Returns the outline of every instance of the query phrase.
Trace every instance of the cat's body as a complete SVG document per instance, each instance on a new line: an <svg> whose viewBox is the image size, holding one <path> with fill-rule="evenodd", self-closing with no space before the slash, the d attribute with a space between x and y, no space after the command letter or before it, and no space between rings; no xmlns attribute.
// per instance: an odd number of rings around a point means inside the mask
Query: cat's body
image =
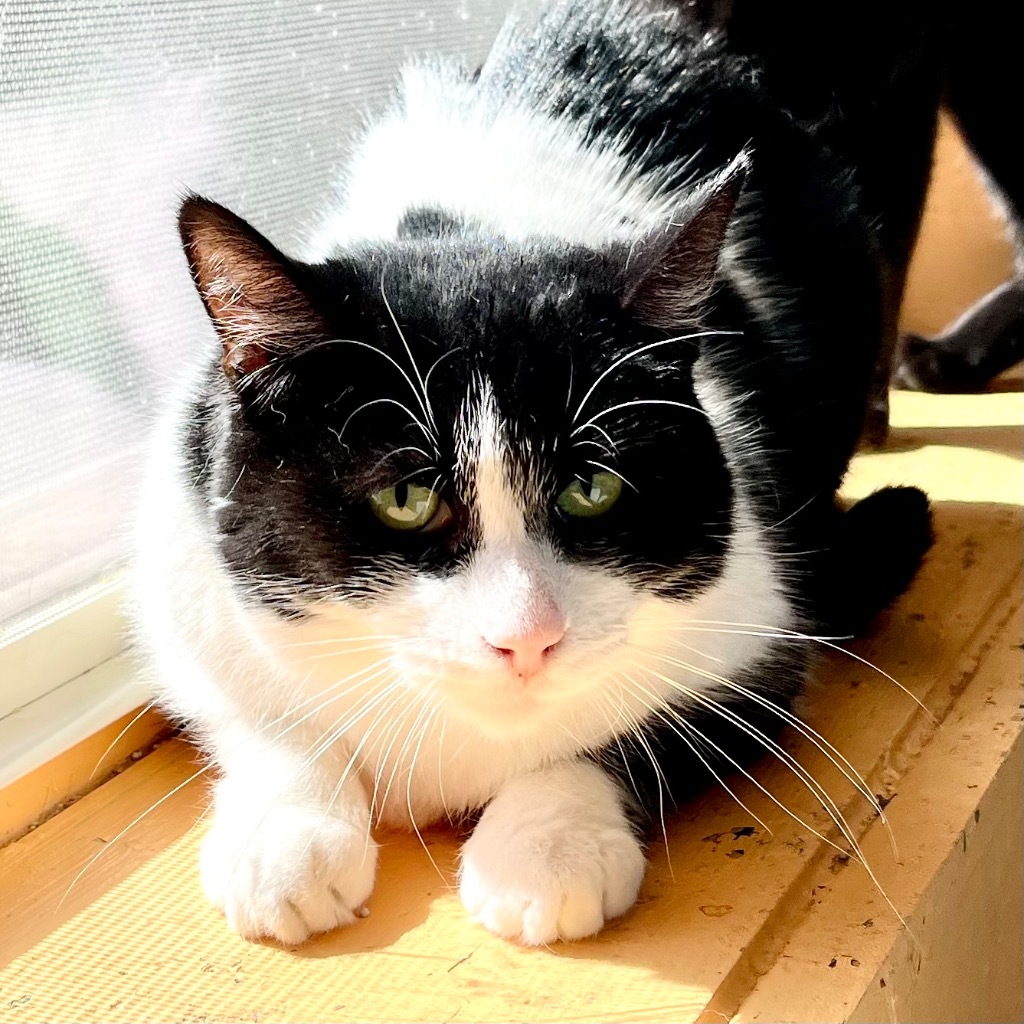
<svg viewBox="0 0 1024 1024"><path fill-rule="evenodd" d="M189 721L222 773L203 859L204 886L240 932L294 941L352 919L374 885L374 824L410 826L484 810L463 854L462 895L471 912L493 930L534 943L589 934L633 903L644 867L638 824L759 748L736 719L768 734L784 720L812 655L803 634L858 626L906 585L928 543L927 506L918 491L885 491L841 515L833 498L859 435L886 326L890 270L917 221L879 233L880 198L862 182L864 120L833 116L787 109L756 57L700 23L653 4L596 2L556 6L536 28L508 28L476 77L443 66L409 70L395 111L367 133L349 172L344 205L315 242L325 263L294 264L226 211L198 199L185 203L181 225L194 276L222 340L219 356L197 371L161 426L140 521L138 622L169 708ZM934 120L934 97L906 154L916 170L888 186L919 206ZM858 82L865 112L879 101Z"/></svg>

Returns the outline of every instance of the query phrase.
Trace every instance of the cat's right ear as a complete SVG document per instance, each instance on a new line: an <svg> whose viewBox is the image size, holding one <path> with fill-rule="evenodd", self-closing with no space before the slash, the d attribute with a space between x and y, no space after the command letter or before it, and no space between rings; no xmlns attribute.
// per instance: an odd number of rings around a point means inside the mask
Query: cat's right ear
<svg viewBox="0 0 1024 1024"><path fill-rule="evenodd" d="M625 284L621 299L623 307L632 311L649 326L672 330L680 328L698 317L715 286L718 263L735 210L746 180L750 157L745 150L717 175L693 191L670 224L639 240L632 248L626 263Z"/></svg>
<svg viewBox="0 0 1024 1024"><path fill-rule="evenodd" d="M179 229L193 279L222 344L221 366L230 383L241 387L276 359L325 335L325 324L297 280L301 268L282 254L251 226L224 207L195 195L185 199L179 214Z"/></svg>

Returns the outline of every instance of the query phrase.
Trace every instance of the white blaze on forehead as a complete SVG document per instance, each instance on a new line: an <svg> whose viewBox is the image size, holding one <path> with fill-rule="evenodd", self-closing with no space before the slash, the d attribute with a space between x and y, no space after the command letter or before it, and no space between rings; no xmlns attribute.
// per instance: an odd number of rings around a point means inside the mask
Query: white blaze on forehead
<svg viewBox="0 0 1024 1024"><path fill-rule="evenodd" d="M511 461L508 457L508 441L489 384L485 382L479 391L468 400L466 417L467 433L468 474L473 481L475 496L474 510L479 524L482 547L504 547L521 545L526 538L525 515L522 496L514 488L511 476Z"/></svg>

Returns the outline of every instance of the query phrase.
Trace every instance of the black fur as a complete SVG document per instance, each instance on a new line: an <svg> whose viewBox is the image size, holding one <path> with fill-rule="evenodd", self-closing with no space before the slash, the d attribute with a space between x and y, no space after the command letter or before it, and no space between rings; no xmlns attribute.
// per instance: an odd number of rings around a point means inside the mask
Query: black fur
<svg viewBox="0 0 1024 1024"><path fill-rule="evenodd" d="M970 392L983 390L995 376L1019 363L1024 356L1024 279L1019 277L994 288L937 338L928 339L911 334L905 337L896 376L898 383L908 389L938 392Z"/></svg>
<svg viewBox="0 0 1024 1024"><path fill-rule="evenodd" d="M625 479L643 481L642 493L628 491L609 514L596 520L569 520L558 513L554 498L578 474L589 474L592 450L572 444L571 417L595 376L639 344L664 337L620 307L624 256L596 259L589 253L530 251L449 240L401 242L316 268L291 268L322 322L326 340L303 338L262 382L238 389L215 372L195 408L191 462L203 498L215 504L219 538L227 564L255 598L279 603L283 592L331 591L354 596L381 590L381 565L387 563L397 584L408 571L444 574L461 564L477 543L469 483L455 473L456 419L479 378L492 381L498 413L513 430L512 454L528 465L543 465L548 499L534 528L554 538L566 557L610 564L669 596L685 596L716 577L729 531L730 485L721 452L705 415L672 404L620 410L601 420L602 428L619 441L617 466ZM685 341L626 364L593 394L586 409L592 413L639 397L698 406L689 374L697 343ZM441 476L440 488L455 514L455 528L440 534L395 532L380 524L365 505L369 493L405 477L428 486ZM431 372L429 392L440 446L436 459L400 449L413 445L431 450L420 427L390 401L418 408L403 376L384 354L405 366L401 343L387 307L396 313L416 366ZM208 444L201 441L213 403L226 441L211 476ZM358 407L382 397L390 400L357 413ZM684 487L686 502L669 502ZM380 351L344 342L353 338Z"/></svg>
<svg viewBox="0 0 1024 1024"><path fill-rule="evenodd" d="M1024 8L994 0L966 4L945 0L871 0L856 7L806 0L684 0L696 22L720 30L733 49L755 60L763 83L787 114L854 166L863 208L878 242L879 272L883 293L881 347L867 413L868 437L880 442L887 429L887 391L892 370L901 386L937 391L976 390L1024 356L1024 310L998 289L970 315L937 339L933 350L926 339L910 338L897 345L898 314L929 177L937 111L944 106L983 167L1007 218L1018 252L1013 291L1020 295L1024 236L1024 177L1013 125L1019 106L1018 50L1024 30ZM991 311L994 304L1000 311L998 331Z"/></svg>

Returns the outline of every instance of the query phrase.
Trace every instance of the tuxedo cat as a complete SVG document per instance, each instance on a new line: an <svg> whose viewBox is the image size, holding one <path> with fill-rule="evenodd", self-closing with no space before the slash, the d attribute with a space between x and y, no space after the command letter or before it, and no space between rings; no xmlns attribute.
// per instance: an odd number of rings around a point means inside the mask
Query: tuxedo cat
<svg viewBox="0 0 1024 1024"><path fill-rule="evenodd" d="M786 20L802 5L675 6L655 0L555 2L535 21L510 20L476 74L443 62L407 67L392 110L366 131L310 261L290 259L234 213L198 196L184 202L179 223L190 268L218 339L161 420L139 519L136 618L167 708L187 720L219 772L201 865L204 888L239 933L295 943L359 917L375 883L374 829L479 817L461 854L460 891L469 913L496 933L533 944L590 935L633 904L644 872L644 830L678 800L773 746L811 662L816 634L854 631L906 587L931 540L926 498L913 488L885 489L844 512L834 498L865 421L925 187L939 86L937 36L921 2L891 5L881 34L816 13L798 54Z"/></svg>

